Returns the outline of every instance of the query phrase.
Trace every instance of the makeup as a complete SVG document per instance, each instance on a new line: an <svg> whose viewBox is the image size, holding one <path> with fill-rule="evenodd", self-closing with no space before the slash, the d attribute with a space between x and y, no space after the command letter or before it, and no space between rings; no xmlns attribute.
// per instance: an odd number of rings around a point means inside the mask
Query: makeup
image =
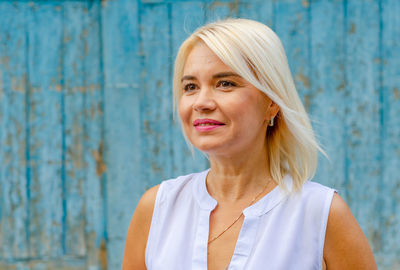
<svg viewBox="0 0 400 270"><path fill-rule="evenodd" d="M213 130L222 126L226 124L213 119L196 119L193 123L193 125L197 131L204 132Z"/></svg>

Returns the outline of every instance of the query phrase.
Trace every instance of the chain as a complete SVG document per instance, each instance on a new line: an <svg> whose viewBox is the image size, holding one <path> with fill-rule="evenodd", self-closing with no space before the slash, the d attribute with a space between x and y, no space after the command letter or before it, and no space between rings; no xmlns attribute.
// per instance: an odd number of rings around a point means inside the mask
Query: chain
<svg viewBox="0 0 400 270"><path fill-rule="evenodd" d="M240 215L228 226L219 234L208 241L208 245L217 239L233 226L243 215L243 210ZM271 181L270 179L266 185L264 189L258 194L257 194L246 208L252 205L259 196L266 190L269 185Z"/></svg>

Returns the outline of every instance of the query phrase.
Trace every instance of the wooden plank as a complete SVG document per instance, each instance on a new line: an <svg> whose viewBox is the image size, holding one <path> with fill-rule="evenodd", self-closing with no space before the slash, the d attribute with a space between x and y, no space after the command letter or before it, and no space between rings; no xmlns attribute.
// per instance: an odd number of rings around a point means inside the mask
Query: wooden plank
<svg viewBox="0 0 400 270"><path fill-rule="evenodd" d="M253 0L254 1L239 2L239 6L238 15L239 18L245 18L255 20L263 23L272 28L273 26L273 20L274 16L273 11L273 1Z"/></svg>
<svg viewBox="0 0 400 270"><path fill-rule="evenodd" d="M102 120L103 100L101 66L100 60L101 56L99 34L100 36L99 21L100 4L96 3L92 4L85 2L69 2L64 4L64 40L65 44L64 77L66 92L64 104L67 112L65 119L65 132L66 150L65 167L67 212L66 219L66 255L82 257L87 255L87 268L105 269L107 261L106 256L104 228L104 207L102 197L104 190L102 178L105 168L103 159Z"/></svg>
<svg viewBox="0 0 400 270"><path fill-rule="evenodd" d="M29 270L31 269L29 265L29 263L19 262L15 262L9 263L1 261L0 262L0 269L5 270Z"/></svg>
<svg viewBox="0 0 400 270"><path fill-rule="evenodd" d="M206 22L211 22L230 17L237 17L239 10L239 1L231 1L227 2L221 1L206 1L205 11L206 13Z"/></svg>
<svg viewBox="0 0 400 270"><path fill-rule="evenodd" d="M347 196L346 192L345 155L345 136L346 128L344 124L346 116L344 102L346 98L344 90L346 82L346 75L344 72L344 8L343 1L316 1L311 3L311 26L311 71L312 81L310 87L310 92L309 106L311 115L314 120L314 128L317 135L329 157L329 160L322 156L320 158L317 173L314 179L326 185L337 189L341 196Z"/></svg>
<svg viewBox="0 0 400 270"><path fill-rule="evenodd" d="M102 9L102 29L104 64L105 85L104 100L105 141L106 173L106 189L103 196L106 201L106 214L107 264L109 269L120 269L122 260L125 237L133 211L139 199L145 190L144 185L149 180L142 177L142 170L148 169L142 161L142 143L141 131L143 127L140 122L141 113L139 93L141 72L139 50L139 13L136 1L125 0L121 1L105 2ZM155 18L155 14L150 17Z"/></svg>
<svg viewBox="0 0 400 270"><path fill-rule="evenodd" d="M376 206L380 189L379 184L382 174L381 161L382 157L381 148L381 136L380 131L383 127L381 123L381 115L379 69L379 33L380 29L379 20L379 3L375 1L348 1L345 10L346 16L345 59L346 84L345 93L347 98L345 102L346 148L346 168L347 180L346 187L348 191L347 201L371 244L374 251L379 250L382 245L381 238L381 228L376 217Z"/></svg>
<svg viewBox="0 0 400 270"><path fill-rule="evenodd" d="M201 2L186 2L184 3L177 3L171 4L171 34L172 54L173 58L172 64L173 64L177 53L180 46L183 41L199 27L205 23L206 10L205 12L205 3Z"/></svg>
<svg viewBox="0 0 400 270"><path fill-rule="evenodd" d="M171 77L168 81L168 85L172 86L173 66L177 52L182 42L193 32L199 27L203 25L205 21L205 4L201 2L189 2L187 3L171 4L172 11L171 20L171 43L173 55L170 68L171 72ZM171 144L173 149L170 157L173 161L173 173L170 177L187 174L197 171L201 171L208 167L208 160L200 152L193 148L193 154L184 139L178 114L176 111L175 121L173 121L172 138Z"/></svg>
<svg viewBox="0 0 400 270"><path fill-rule="evenodd" d="M102 51L101 24L101 4L98 0L93 2L85 2L83 21L85 35L83 39L84 51L83 59L84 79L84 87L86 91L84 93L84 136L83 140L84 148L85 180L83 189L85 190L85 227L87 256L86 263L86 269L94 270L101 269L107 269L107 246L105 202L107 197L105 175L107 168L104 155L104 87Z"/></svg>
<svg viewBox="0 0 400 270"><path fill-rule="evenodd" d="M26 56L27 49L25 25L25 19L26 5L21 3L15 4L7 2L0 2L0 9L0 123L0 240L0 260L17 258L24 259L29 256L29 247L28 242L29 234L28 227L29 219L27 206L29 198L27 187L29 182L27 178L26 159L27 155L26 146L27 139L26 114L28 108L25 101L27 96L26 87Z"/></svg>
<svg viewBox="0 0 400 270"><path fill-rule="evenodd" d="M307 110L309 109L310 75L310 50L309 46L310 42L310 23L309 16L310 12L309 7L309 3L305 1L282 0L274 3L274 18L273 22L274 30L278 35L282 42L286 52L290 68L299 94Z"/></svg>
<svg viewBox="0 0 400 270"><path fill-rule="evenodd" d="M171 13L169 5L143 5L140 10L140 16L141 20L140 29L140 50L143 57L142 68L140 99L142 132L141 134L143 159L142 162L146 169L142 177L147 189L148 188L168 177L172 175L171 144L173 140L172 133L172 101L171 78L172 74L171 69L171 53L172 55L171 40L170 19Z"/></svg>
<svg viewBox="0 0 400 270"><path fill-rule="evenodd" d="M141 3L146 4L175 4L182 5L189 4L195 2L199 2L199 0L192 1L184 0L140 0ZM218 0L218 2L232 2L232 0ZM209 0L205 0L201 2L217 2L215 1ZM243 0L246 1L253 1L251 0Z"/></svg>
<svg viewBox="0 0 400 270"><path fill-rule="evenodd" d="M379 181L380 188L379 196L381 203L376 210L380 217L380 224L381 240L383 244L377 254L377 259L382 269L400 269L400 245L399 247L400 239L400 174L397 172L400 167L400 146L399 142L400 134L400 67L399 63L400 55L400 2L395 0L383 0L381 3L381 12L380 16L381 20L381 61L380 61L382 89L381 95L383 112L381 121L383 122L382 131L383 156L381 161L383 166L383 173L382 177Z"/></svg>
<svg viewBox="0 0 400 270"><path fill-rule="evenodd" d="M30 256L35 257L56 257L62 255L64 251L63 232L65 225L64 215L65 211L64 201L62 171L63 142L62 133L63 132L61 78L63 38L62 25L62 13L60 8L57 4L49 2L30 3L30 10L27 15L27 26L28 30L27 37L29 46L27 59L29 88L29 135L30 197L30 222L29 226L30 236Z"/></svg>
<svg viewBox="0 0 400 270"><path fill-rule="evenodd" d="M309 110L317 121L315 126L327 148L332 163L322 162L316 180L337 188L349 203L373 245L380 269L396 269L400 267L398 256L400 181L396 170L399 166L399 65L399 3L395 0L367 1L276 1L273 16L268 13L273 2L208 3L206 9L201 2L146 4L139 10L136 1L103 1L102 26L98 23L100 2L32 2L0 2L0 202L0 269L91 269L120 268L126 230L136 203L146 188L168 177L203 169L207 164L206 159L192 161L179 130L171 121L172 103L171 99L172 57L186 34L183 25L193 29L205 21L236 14L273 24L284 42L296 81ZM105 85L102 78L102 49L104 53ZM53 257L51 261L35 259L31 257ZM141 69L148 71L141 79ZM76 258L72 263L61 262ZM103 131L107 140L103 144ZM31 254L28 241L31 237ZM26 157L31 161L26 167ZM139 26L143 27L140 37Z"/></svg>
<svg viewBox="0 0 400 270"><path fill-rule="evenodd" d="M81 257L86 255L85 230L85 204L84 195L86 191L85 185L87 165L84 160L84 154L86 151L84 142L85 138L84 129L85 121L85 92L89 89L86 89L85 80L86 75L84 65L85 52L90 48L85 47L84 41L87 37L88 33L87 25L85 25L83 19L87 14L87 5L83 2L62 2L63 24L63 61L62 65L63 81L63 85L60 85L63 91L64 107L63 112L64 161L64 169L62 172L64 181L65 215L64 239L65 245L65 254L71 256L76 256Z"/></svg>
<svg viewBox="0 0 400 270"><path fill-rule="evenodd" d="M68 258L68 259L57 258L53 260L40 260L36 259L24 260L18 260L10 262L0 262L0 269L5 270L51 270L55 269L60 270L88 270L85 266L85 260L79 259Z"/></svg>

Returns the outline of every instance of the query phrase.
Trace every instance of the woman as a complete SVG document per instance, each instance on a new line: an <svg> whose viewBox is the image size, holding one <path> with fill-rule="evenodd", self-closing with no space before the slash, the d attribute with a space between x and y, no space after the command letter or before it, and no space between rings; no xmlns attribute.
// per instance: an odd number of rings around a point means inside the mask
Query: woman
<svg viewBox="0 0 400 270"><path fill-rule="evenodd" d="M308 181L315 173L319 147L316 141L307 115L296 91L281 42L274 32L266 26L255 21L240 19L228 19L201 27L182 44L176 59L174 78L174 94L184 133L192 145L209 156L210 170L179 177L152 188L143 195L132 218L126 241L123 269L175 269L249 269L253 270L262 269L286 270L291 269L376 269L374 258L365 236L344 201L330 188Z"/></svg>

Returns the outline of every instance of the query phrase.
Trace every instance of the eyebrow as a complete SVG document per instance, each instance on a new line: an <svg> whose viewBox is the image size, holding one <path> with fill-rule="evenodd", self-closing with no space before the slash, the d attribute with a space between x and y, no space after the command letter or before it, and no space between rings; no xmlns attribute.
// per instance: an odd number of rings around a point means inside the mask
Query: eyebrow
<svg viewBox="0 0 400 270"><path fill-rule="evenodd" d="M242 78L239 74L232 72L220 72L222 73L218 73L212 76L214 80L215 79L227 77L231 77L232 76ZM194 80L197 78L194 76L190 75L186 75L182 77L181 82L185 80Z"/></svg>

